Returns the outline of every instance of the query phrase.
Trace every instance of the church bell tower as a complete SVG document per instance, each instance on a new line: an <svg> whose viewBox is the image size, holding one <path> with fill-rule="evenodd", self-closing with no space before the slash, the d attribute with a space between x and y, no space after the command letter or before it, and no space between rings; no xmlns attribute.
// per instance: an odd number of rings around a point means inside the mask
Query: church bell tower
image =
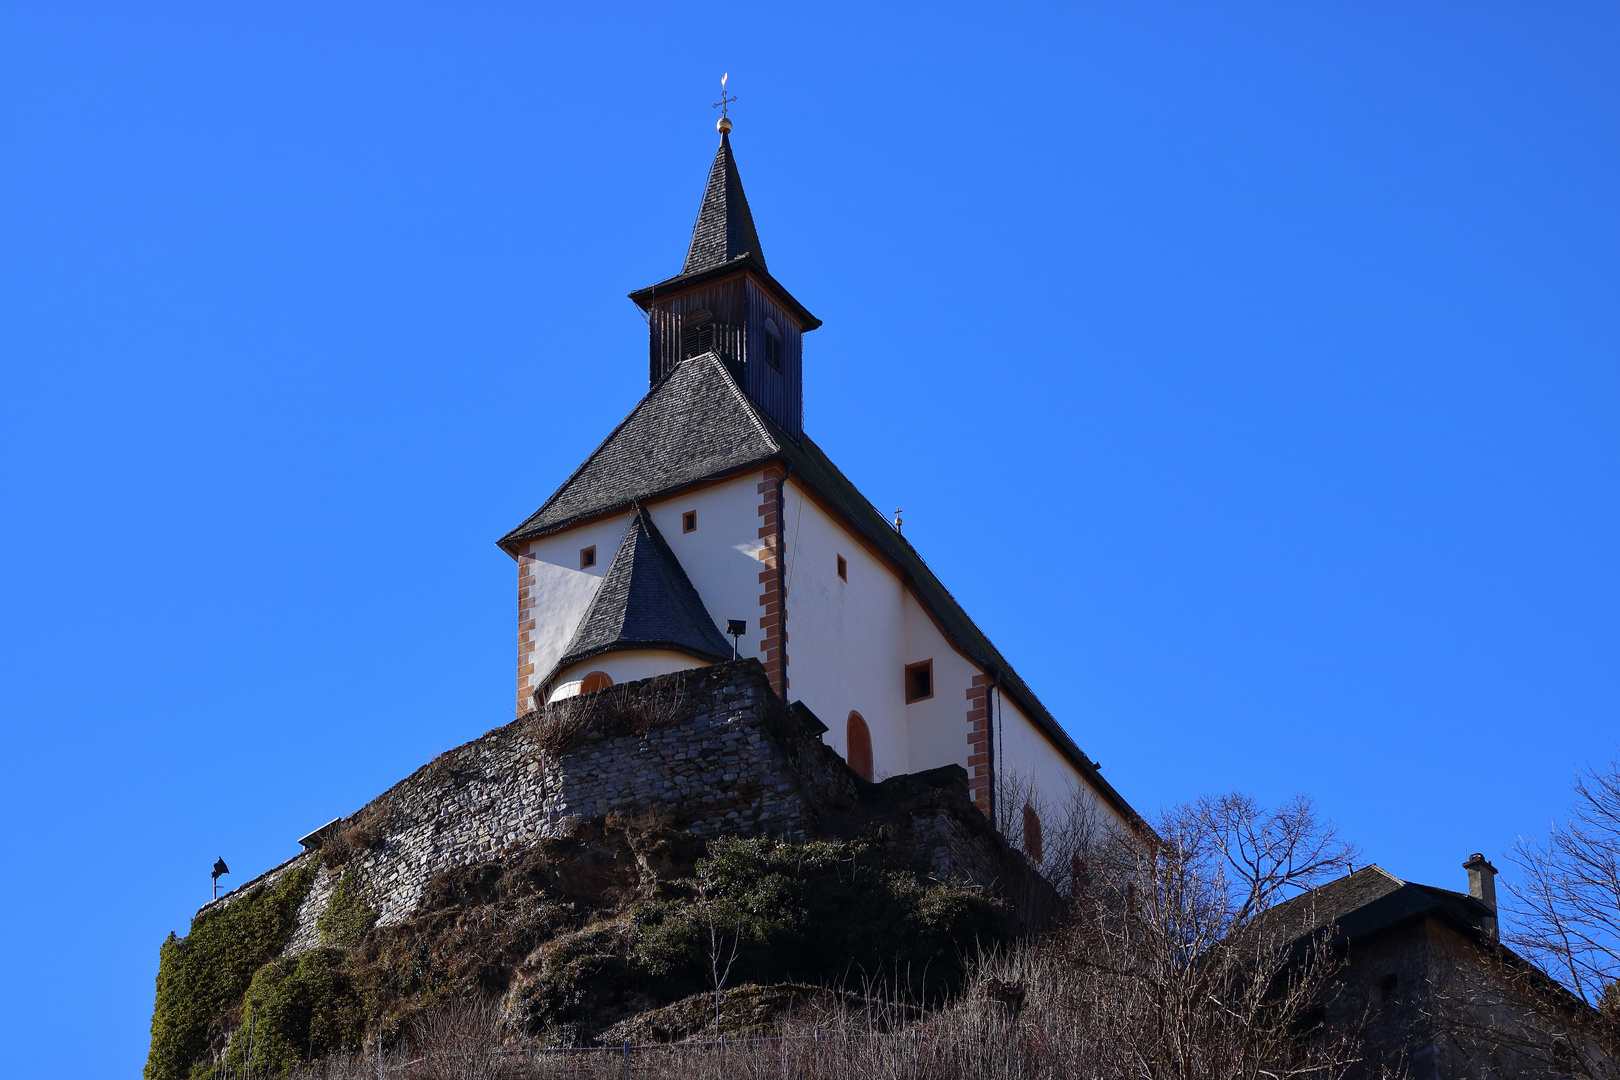
<svg viewBox="0 0 1620 1080"><path fill-rule="evenodd" d="M769 274L729 140L732 124L724 115L717 126L721 140L710 172L684 264L678 275L629 295L649 316L649 384L656 385L685 359L711 352L718 355L735 381L760 408L797 441L803 433L802 336L822 324Z"/></svg>

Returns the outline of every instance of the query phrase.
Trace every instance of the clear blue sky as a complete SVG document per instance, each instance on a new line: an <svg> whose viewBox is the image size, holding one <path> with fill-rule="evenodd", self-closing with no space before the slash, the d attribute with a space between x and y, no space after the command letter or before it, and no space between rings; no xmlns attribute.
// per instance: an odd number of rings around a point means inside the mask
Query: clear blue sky
<svg viewBox="0 0 1620 1080"><path fill-rule="evenodd" d="M881 508L906 507L908 535L1120 790L1143 810L1233 787L1270 800L1304 789L1377 861L1403 877L1455 887L1468 850L1495 856L1562 809L1573 768L1617 752L1619 627L1620 9L1612 5L1312 3L787 7L467 4L0 4L0 576L7 855L1 875L0 1041L11 1076L127 1077L143 1063L159 941L207 897L209 864L223 854L241 880L293 854L299 834L360 804L429 758L510 718L514 670L515 567L492 541L538 505L645 390L644 326L624 293L677 271L712 152L717 76L731 71L741 170L774 273L826 322L806 348L807 427Z"/></svg>

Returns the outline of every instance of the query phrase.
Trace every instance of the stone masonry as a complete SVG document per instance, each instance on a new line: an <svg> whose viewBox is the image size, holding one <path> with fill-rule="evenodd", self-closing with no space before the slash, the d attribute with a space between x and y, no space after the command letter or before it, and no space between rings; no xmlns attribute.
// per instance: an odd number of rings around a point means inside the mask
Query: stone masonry
<svg viewBox="0 0 1620 1080"><path fill-rule="evenodd" d="M345 845L347 866L358 873L383 927L408 919L432 876L457 867L496 860L546 840L569 838L591 819L644 816L704 838L722 834L765 835L793 840L822 836L877 835L906 844L940 879L972 881L1000 892L1022 909L1042 883L968 800L966 775L955 766L869 784L859 778L774 693L764 666L752 658L635 682L556 702L436 758L349 817L331 823L305 839L306 852L202 908L221 906L319 856L322 845ZM302 909L290 951L301 951L317 942L315 924L336 882L323 866Z"/></svg>

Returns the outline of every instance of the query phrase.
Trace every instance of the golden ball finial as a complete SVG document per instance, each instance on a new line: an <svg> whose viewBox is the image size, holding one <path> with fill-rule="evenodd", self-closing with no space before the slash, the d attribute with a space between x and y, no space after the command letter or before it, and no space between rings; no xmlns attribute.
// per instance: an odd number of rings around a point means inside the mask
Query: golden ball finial
<svg viewBox="0 0 1620 1080"><path fill-rule="evenodd" d="M717 122L717 131L723 134L729 133L732 129L732 122L726 117L722 116Z"/></svg>

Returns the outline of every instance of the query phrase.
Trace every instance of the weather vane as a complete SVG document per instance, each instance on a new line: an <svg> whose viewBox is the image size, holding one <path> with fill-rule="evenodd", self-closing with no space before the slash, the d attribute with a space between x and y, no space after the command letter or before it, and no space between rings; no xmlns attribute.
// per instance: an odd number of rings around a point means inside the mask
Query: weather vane
<svg viewBox="0 0 1620 1080"><path fill-rule="evenodd" d="M721 102L713 103L712 107L722 109L722 116L717 123L717 130L724 134L729 132L732 128L732 124L727 114L729 104L737 100L735 95L728 98L726 94L726 84L730 73L724 73L721 80L722 90Z"/></svg>

